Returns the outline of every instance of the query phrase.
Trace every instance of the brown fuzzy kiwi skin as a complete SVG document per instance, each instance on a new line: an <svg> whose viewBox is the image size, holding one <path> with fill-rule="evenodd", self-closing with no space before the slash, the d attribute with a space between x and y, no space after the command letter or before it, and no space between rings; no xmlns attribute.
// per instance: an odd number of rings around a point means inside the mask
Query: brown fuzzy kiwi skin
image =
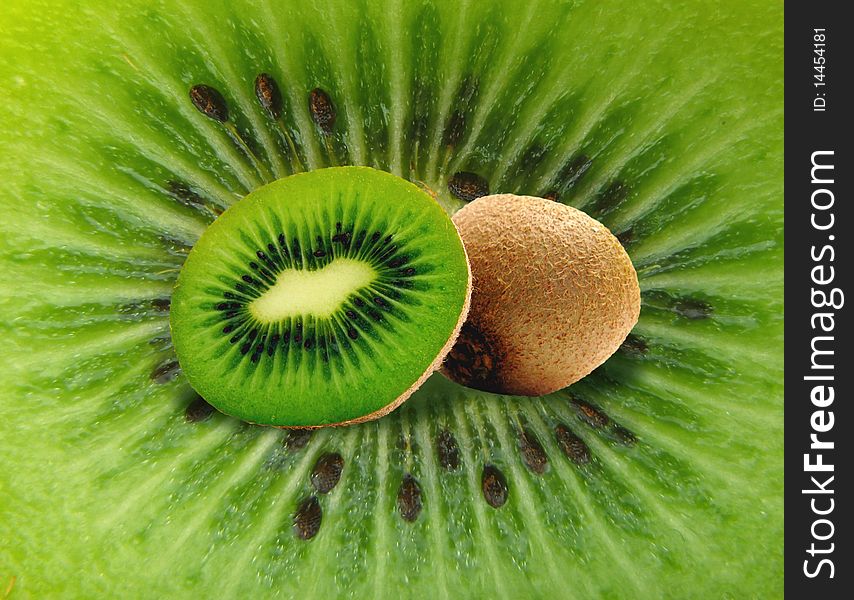
<svg viewBox="0 0 854 600"><path fill-rule="evenodd" d="M537 396L557 391L583 378L615 352L639 319L640 291L636 272L626 251L606 227L580 210L538 197L499 194L478 198L454 214L453 220L461 235L469 257L474 286L469 317L456 346L451 351L442 371L446 376L460 384L492 392L516 395Z"/></svg>

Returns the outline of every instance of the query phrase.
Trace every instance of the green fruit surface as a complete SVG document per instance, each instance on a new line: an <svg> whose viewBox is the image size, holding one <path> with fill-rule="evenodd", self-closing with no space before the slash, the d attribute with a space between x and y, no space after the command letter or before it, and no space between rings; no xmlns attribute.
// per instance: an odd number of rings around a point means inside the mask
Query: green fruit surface
<svg viewBox="0 0 854 600"><path fill-rule="evenodd" d="M382 171L363 167L338 167L294 175L263 186L224 212L204 233L186 259L173 292L170 310L171 335L182 371L194 389L218 410L252 423L287 426L312 426L336 424L366 417L397 402L420 379L428 375L460 324L467 301L470 275L465 250L453 222L434 199L413 184ZM302 248L288 252L288 267L280 269L269 286L262 284L256 252L265 249L282 231L287 245L302 239ZM243 276L266 290L246 305L245 316L223 321L224 310L215 309L236 286L248 291ZM239 332L262 331L250 342L222 332L225 324L252 322ZM387 266L391 259L405 257L412 276ZM332 242L336 229L350 232L350 243ZM274 334L289 341L268 343Z"/></svg>
<svg viewBox="0 0 854 600"><path fill-rule="evenodd" d="M241 0L131 1L5 0L0 15L0 423L0 598L367 598L773 598L782 596L783 529L782 274L782 4L777 2L493 2L331 0L327 2ZM375 423L317 432L301 450L284 445L285 433L219 415L195 424L184 418L193 391L175 367L166 304L185 255L220 209L294 167L282 131L289 131L307 168L356 163L386 170L432 190L449 212L462 204L447 192L448 177L463 170L485 177L494 193L559 194L561 200L593 214L623 240L639 274L644 304L632 338L602 367L570 389L541 399L502 397L465 390L436 375L399 410ZM220 124L195 111L187 91L198 82L218 88L259 162L253 164ZM277 125L257 106L252 83L261 71L274 75L283 90L284 118ZM341 480L327 495L314 491L309 473L327 451L344 457ZM332 135L326 138L311 120L307 94L320 86L338 107ZM298 505L317 495L323 521L312 540L298 539L292 525ZM409 473L420 485L422 509L412 523L401 518L398 490ZM506 503L496 509L485 500L482 481L487 464L499 469L507 481ZM537 475L520 446L520 427L539 441L548 466ZM555 430L570 429L589 451L589 463L571 460ZM445 470L436 443L444 430L458 441L459 467ZM189 186L205 199L202 208L186 206L169 195L169 181Z"/></svg>

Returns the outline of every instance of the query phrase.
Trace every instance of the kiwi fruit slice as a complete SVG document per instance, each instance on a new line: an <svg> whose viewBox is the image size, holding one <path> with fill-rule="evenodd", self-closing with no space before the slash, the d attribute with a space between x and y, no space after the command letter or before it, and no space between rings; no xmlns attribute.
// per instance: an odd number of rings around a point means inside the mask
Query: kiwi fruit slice
<svg viewBox="0 0 854 600"><path fill-rule="evenodd" d="M0 594L14 597L605 597L779 597L782 593L782 165L782 7L781 3L631 2L309 2L129 0L118 6L57 0L47 8L26 0L6 0L0 13L0 326L4 337L0 387ZM638 272L642 302L639 322L614 356L569 389L535 399L473 391L434 375L398 410L370 423L307 432L254 426L215 411L195 394L177 360L169 330L171 292L188 252L219 213L268 182L334 164L370 166L414 182L453 214L471 197L500 192L550 197L594 216L620 239ZM217 90L228 112L224 122L200 113L189 94L199 84ZM275 81L282 104L260 102L255 80L264 73Z"/></svg>
<svg viewBox="0 0 854 600"><path fill-rule="evenodd" d="M463 332L450 353L443 372L462 385L496 393L536 396L548 394L569 386L591 372L615 352L637 322L641 303L636 271L619 241L599 222L575 208L543 198L505 194L478 197L453 216L468 253L476 291Z"/></svg>
<svg viewBox="0 0 854 600"><path fill-rule="evenodd" d="M411 395L441 363L453 343L467 313L471 286L467 256L455 227L441 205L415 185L383 171L354 166L322 169L287 177L253 191L218 217L193 246L180 272L171 301L171 334L180 367L195 390L220 411L253 423L295 427L356 423L385 415Z"/></svg>

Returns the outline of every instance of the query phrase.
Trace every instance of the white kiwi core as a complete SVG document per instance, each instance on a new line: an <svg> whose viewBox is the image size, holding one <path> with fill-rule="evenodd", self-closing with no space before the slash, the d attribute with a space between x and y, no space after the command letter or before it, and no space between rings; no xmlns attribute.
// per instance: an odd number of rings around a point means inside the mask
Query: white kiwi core
<svg viewBox="0 0 854 600"><path fill-rule="evenodd" d="M328 317L335 313L350 295L360 289L368 286L377 279L377 272L369 265L356 260L345 258L338 258L319 270L306 270L288 269L279 273L273 286L248 306L251 314L262 323L276 322L288 317L310 314L320 317Z"/></svg>

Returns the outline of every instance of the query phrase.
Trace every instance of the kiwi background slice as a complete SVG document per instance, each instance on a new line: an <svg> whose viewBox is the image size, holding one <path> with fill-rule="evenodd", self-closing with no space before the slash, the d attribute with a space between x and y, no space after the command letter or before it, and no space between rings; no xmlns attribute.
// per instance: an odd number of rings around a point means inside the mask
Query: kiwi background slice
<svg viewBox="0 0 854 600"><path fill-rule="evenodd" d="M188 596L454 595L524 597L774 597L782 594L782 6L774 3L546 2L459 3L389 2L131 1L122 5L11 0L0 13L0 208L0 311L4 353L0 374L0 588L15 597ZM452 189L549 195L590 212L621 238L638 270L643 302L639 324L618 354L570 390L537 400L473 393L434 376L401 410L370 424L301 436L244 424L204 408L178 370L168 334L169 295L186 252L217 213L267 180L298 170L288 135L305 170L336 164L368 164L425 184L450 211L463 204ZM218 89L229 109L226 124L199 113L187 94L198 83ZM254 83L261 72L275 77L283 100L278 119L258 102ZM329 98L322 120L309 99L316 88Z"/></svg>
<svg viewBox="0 0 854 600"><path fill-rule="evenodd" d="M463 244L453 223L437 202L415 185L388 173L364 167L339 167L298 174L261 187L221 215L195 244L180 272L171 301L170 329L179 363L192 386L202 397L223 412L253 423L286 426L316 426L356 422L385 415L406 399L439 365L454 341L468 310L471 278Z"/></svg>

